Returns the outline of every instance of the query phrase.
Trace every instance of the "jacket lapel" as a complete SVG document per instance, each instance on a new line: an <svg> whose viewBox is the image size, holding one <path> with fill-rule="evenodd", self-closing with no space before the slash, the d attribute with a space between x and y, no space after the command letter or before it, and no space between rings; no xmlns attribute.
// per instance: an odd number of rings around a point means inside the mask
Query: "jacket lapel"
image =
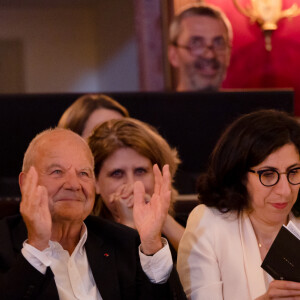
<svg viewBox="0 0 300 300"><path fill-rule="evenodd" d="M264 272L262 268L260 267L262 262L255 234L248 215L245 213L240 216L239 220L239 224L244 257L245 270L247 278L248 286L251 299L255 299L265 293L267 289L265 279Z"/></svg>
<svg viewBox="0 0 300 300"><path fill-rule="evenodd" d="M99 290L100 294L103 299L112 299L116 300L121 299L118 277L116 260L115 251L114 247L110 244L104 242L100 237L89 231L87 240L85 245L88 259L94 278L96 284Z"/></svg>
<svg viewBox="0 0 300 300"><path fill-rule="evenodd" d="M296 226L300 231L300 220L299 216L297 219L293 214L294 213L290 213L289 216L289 220L291 220Z"/></svg>

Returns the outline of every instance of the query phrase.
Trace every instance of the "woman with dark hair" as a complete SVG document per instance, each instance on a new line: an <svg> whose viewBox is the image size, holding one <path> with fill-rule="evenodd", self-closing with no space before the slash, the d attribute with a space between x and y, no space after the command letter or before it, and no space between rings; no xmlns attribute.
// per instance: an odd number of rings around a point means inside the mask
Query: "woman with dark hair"
<svg viewBox="0 0 300 300"><path fill-rule="evenodd" d="M58 127L63 128L70 129L86 139L90 134L95 127L100 124L108 120L113 119L118 119L130 116L126 108L110 97L106 95L102 94L86 94L77 99L63 114L59 120Z"/></svg>
<svg viewBox="0 0 300 300"><path fill-rule="evenodd" d="M263 270L260 266L282 225L292 221L300 230L300 221L297 200L300 181L300 125L296 120L285 113L273 110L263 110L242 116L230 125L219 140L212 153L207 172L200 177L198 184L199 199L201 204L195 208L189 217L186 230L180 243L178 255L178 271L188 299L224 299L228 300L267 299L300 299L300 283L275 280Z"/></svg>
<svg viewBox="0 0 300 300"><path fill-rule="evenodd" d="M161 171L164 165L169 165L171 180L174 178L179 162L176 150L171 148L166 141L153 127L141 121L130 118L125 118L118 120L111 120L102 124L94 129L93 134L89 137L88 142L94 156L95 164L96 190L98 195L96 198L94 209L94 214L128 226L134 228L133 215L133 186L134 182L139 181L143 183L147 197L144 201L148 201L155 190L154 179L154 165L157 165ZM182 226L176 222L172 215L173 212L172 207L178 192L171 186L171 207L162 231L177 252L179 242L184 230Z"/></svg>

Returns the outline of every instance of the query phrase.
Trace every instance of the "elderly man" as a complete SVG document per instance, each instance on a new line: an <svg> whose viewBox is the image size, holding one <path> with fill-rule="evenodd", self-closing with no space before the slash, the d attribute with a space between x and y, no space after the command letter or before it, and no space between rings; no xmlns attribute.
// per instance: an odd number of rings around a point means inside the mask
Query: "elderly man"
<svg viewBox="0 0 300 300"><path fill-rule="evenodd" d="M141 182L136 183L134 189L135 204L134 211L136 226L140 235L140 242L135 231L121 225L109 223L99 218L88 216L93 208L95 191L94 187L93 156L85 141L74 132L64 129L46 130L35 137L25 153L22 171L19 178L22 196L20 208L21 216L8 217L0 222L0 239L1 243L0 254L0 298L12 300L17 299L61 300L138 299L186 299L173 266L167 242L161 238L160 232L168 210L170 195L170 178L168 167L164 167L163 176L156 167L156 186L154 195L147 204L144 200L144 188Z"/></svg>
<svg viewBox="0 0 300 300"><path fill-rule="evenodd" d="M178 70L178 80L177 91L197 91L201 90L214 91L219 89L225 77L230 60L232 36L232 30L230 22L221 10L211 5L205 4L195 4L183 10L176 15L170 26L169 37L170 42L168 52L169 60L172 66Z"/></svg>

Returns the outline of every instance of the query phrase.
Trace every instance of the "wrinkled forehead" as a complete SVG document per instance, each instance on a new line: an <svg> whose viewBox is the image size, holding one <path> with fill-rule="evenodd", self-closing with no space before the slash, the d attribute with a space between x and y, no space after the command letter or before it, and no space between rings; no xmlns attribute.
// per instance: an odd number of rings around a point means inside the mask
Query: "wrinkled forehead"
<svg viewBox="0 0 300 300"><path fill-rule="evenodd" d="M184 37L187 38L194 37L213 38L222 36L226 39L228 39L228 34L227 29L223 21L219 19L209 16L190 15L182 19L178 38Z"/></svg>
<svg viewBox="0 0 300 300"><path fill-rule="evenodd" d="M59 160L64 161L73 162L77 164L89 164L93 168L94 163L93 156L86 142L78 135L72 132L66 131L58 131L56 132L52 132L42 137L38 144L37 143L36 159Z"/></svg>

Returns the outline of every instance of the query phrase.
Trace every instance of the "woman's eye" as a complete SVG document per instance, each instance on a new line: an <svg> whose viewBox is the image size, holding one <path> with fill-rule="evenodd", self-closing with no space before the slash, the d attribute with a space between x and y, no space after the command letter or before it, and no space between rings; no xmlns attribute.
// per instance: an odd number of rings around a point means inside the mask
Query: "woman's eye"
<svg viewBox="0 0 300 300"><path fill-rule="evenodd" d="M147 171L145 168L137 168L135 171L136 174L138 175L142 175L148 172Z"/></svg>
<svg viewBox="0 0 300 300"><path fill-rule="evenodd" d="M110 177L118 178L122 177L123 173L123 171L118 169L116 170L114 170L114 171L110 173Z"/></svg>
<svg viewBox="0 0 300 300"><path fill-rule="evenodd" d="M289 172L289 174L295 175L299 173L299 168L295 168L297 169L291 169Z"/></svg>
<svg viewBox="0 0 300 300"><path fill-rule="evenodd" d="M271 171L266 171L262 173L262 176L266 178L273 177L275 176L275 172Z"/></svg>

